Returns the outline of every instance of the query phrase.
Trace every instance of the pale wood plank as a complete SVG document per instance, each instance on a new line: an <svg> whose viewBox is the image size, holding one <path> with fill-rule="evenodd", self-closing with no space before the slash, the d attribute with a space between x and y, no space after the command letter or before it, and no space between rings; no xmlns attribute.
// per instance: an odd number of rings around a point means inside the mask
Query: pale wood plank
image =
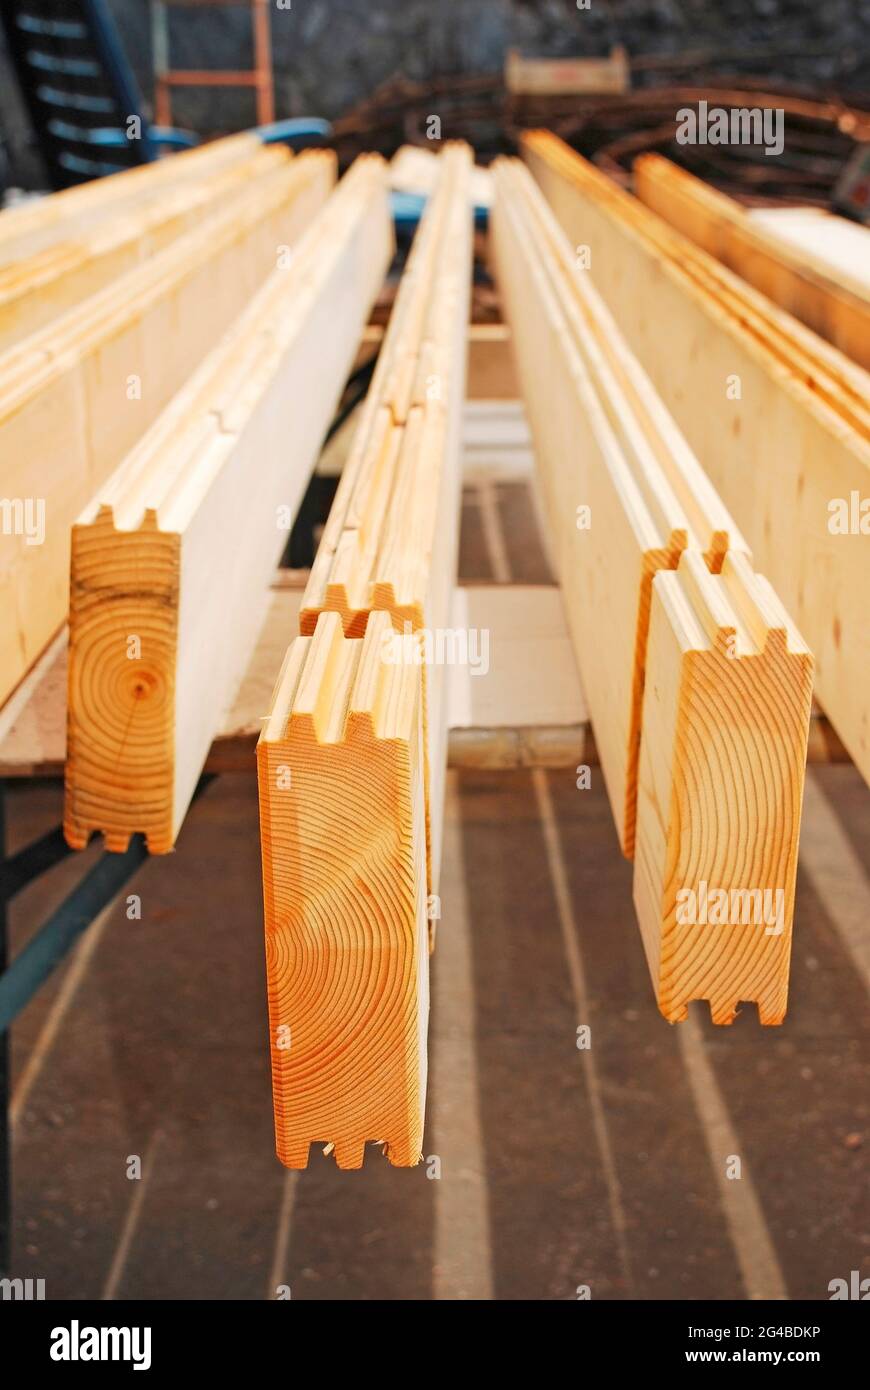
<svg viewBox="0 0 870 1390"><path fill-rule="evenodd" d="M56 318L127 271L149 259L215 211L229 206L234 197L247 196L260 178L290 161L285 150L260 148L247 161L235 161L207 177L167 189L143 207L123 205L118 213L105 212L93 228L72 229L48 247L0 267L0 352Z"/></svg>
<svg viewBox="0 0 870 1390"><path fill-rule="evenodd" d="M361 329L393 253L383 160L360 160L301 239L289 268L277 270L73 528L65 831L69 843L81 848L95 830L103 832L108 849L125 849L131 833L143 832L152 853L171 850L214 736L225 718L264 619L266 588L336 407Z"/></svg>
<svg viewBox="0 0 870 1390"><path fill-rule="evenodd" d="M0 212L0 265L28 256L69 235L74 230L78 233L93 227L104 217L124 208L144 207L163 197L168 189L184 184L189 186L223 169L251 158L263 146L254 132L242 132L160 160L88 182Z"/></svg>
<svg viewBox="0 0 870 1390"><path fill-rule="evenodd" d="M815 240L824 244L824 228L829 226L832 242L843 241L838 224L847 229L849 250L855 254L853 275L826 263L818 254L784 232L778 236L774 224L756 216L725 195L659 155L640 156L634 163L634 188L641 201L692 242L724 264L863 368L870 366L870 287L861 281L862 261L870 264L870 232L840 218L812 216L810 225L819 227ZM849 376L848 362L841 362L821 344L802 339L804 349L814 353L829 371ZM784 337L795 331L779 322ZM782 225L795 225L791 216Z"/></svg>
<svg viewBox="0 0 870 1390"><path fill-rule="evenodd" d="M629 342L727 506L736 515L756 560L805 636L814 654L816 691L821 704L865 779L870 781L870 627L866 619L866 594L870 588L870 552L860 531L859 501L870 492L870 443L766 342L744 327L738 315L696 281L677 260L663 255L650 227L660 219L637 203L630 217L622 215L628 195L614 191L598 197L600 176L553 137L538 134L525 140L523 150L571 241L591 247L593 282L607 300ZM833 526L832 505L859 521L843 534ZM668 351L663 351L661 324L667 324Z"/></svg>
<svg viewBox="0 0 870 1390"><path fill-rule="evenodd" d="M44 538L34 545L20 527L0 537L0 604L6 619L0 628L0 701L4 700L61 626L67 615L71 525L274 267L278 246L296 240L325 199L334 179L335 160L327 153L305 155L259 179L243 200L213 214L206 222L0 357L0 449L8 463L4 478L5 497L44 504Z"/></svg>
<svg viewBox="0 0 870 1390"><path fill-rule="evenodd" d="M630 858L633 853L638 749L646 638L652 577L659 568L675 568L686 545L698 546L716 570L728 546L746 550L745 543L637 364L621 342L617 326L586 279L527 172L514 161L498 161L495 167L496 201L491 222L499 284L511 325L536 446L536 457L553 557L568 603L569 622L590 705L599 753L623 851Z"/></svg>
<svg viewBox="0 0 870 1390"><path fill-rule="evenodd" d="M439 180L424 213L383 341L374 377L303 599L299 639L290 647L258 748L274 1100L279 1157L290 1167L306 1167L310 1142L326 1137L340 1167L360 1167L366 1140L380 1140L392 1164L410 1167L421 1158L428 1010L428 953L438 915L427 910L438 884L447 744L447 671L436 644L447 632L456 565L461 481L461 433L471 261L470 150L449 144L439 158ZM278 1029L288 1029L294 1040L284 1047Z"/></svg>

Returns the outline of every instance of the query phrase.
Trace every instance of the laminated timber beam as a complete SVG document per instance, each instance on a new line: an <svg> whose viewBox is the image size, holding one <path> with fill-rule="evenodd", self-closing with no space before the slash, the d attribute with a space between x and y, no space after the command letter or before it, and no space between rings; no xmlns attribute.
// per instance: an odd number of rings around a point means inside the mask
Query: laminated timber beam
<svg viewBox="0 0 870 1390"><path fill-rule="evenodd" d="M282 548L346 379L362 328L393 254L384 162L378 157L360 159L298 243L289 267L276 269L241 316L93 501L72 532L65 835L79 849L99 830L109 850L125 851L131 834L143 832L152 853L171 851L210 746L240 682L262 623L266 582Z"/></svg>
<svg viewBox="0 0 870 1390"><path fill-rule="evenodd" d="M615 211L634 220L643 233L654 238L657 249L690 276L695 284L775 356L783 368L809 385L816 397L865 438L870 437L870 379L864 367L808 327L772 297L741 277L673 223L658 214L651 218L646 207L620 188L617 198L612 200L613 187L606 177L596 171L589 187L594 193L610 200Z"/></svg>
<svg viewBox="0 0 870 1390"><path fill-rule="evenodd" d="M527 171L515 160L495 163L496 198L491 223L497 277L516 348L519 372L536 442L536 459L551 550L566 600L569 625L595 729L596 741L623 853L633 857L644 664L653 577L659 569L675 569L688 545L697 548L716 572L729 548L747 551L744 540L622 340L614 322L577 262Z"/></svg>
<svg viewBox="0 0 870 1390"><path fill-rule="evenodd" d="M321 611L339 611L347 636L360 636L373 609L389 611L399 635L425 628L434 634L449 628L449 608L456 568L461 490L461 431L465 386L473 225L470 211L471 149L450 143L439 158L440 176L412 247L356 433L321 540L303 600L299 631L310 635ZM427 812L430 828L430 884L437 883L446 745L446 687L444 665L427 664L424 677L427 748Z"/></svg>
<svg viewBox="0 0 870 1390"><path fill-rule="evenodd" d="M546 180L550 166L564 173L586 193L649 240L661 256L668 259L705 294L775 357L785 370L807 383L814 395L865 436L870 435L869 377L863 368L810 329L657 214L653 216L645 205L585 160L576 168L577 156L547 135L530 134L527 146L536 171Z"/></svg>
<svg viewBox="0 0 870 1390"><path fill-rule="evenodd" d="M332 155L312 152L259 177L243 198L220 210L157 255L0 356L0 451L4 459L4 533L0 539L0 701L4 700L62 624L67 614L71 525L273 269L278 246L295 241L327 198L336 172Z"/></svg>
<svg viewBox="0 0 870 1390"><path fill-rule="evenodd" d="M428 953L434 937L428 898L437 892L448 729L446 667L433 640L448 629L456 565L461 487L461 435L471 263L470 149L449 144L439 157L439 176L412 246L357 431L302 601L299 638L290 650L258 748L272 1074L278 1155L288 1167L306 1167L310 1142L332 1143L339 1167L360 1167L366 1141L381 1141L392 1164L409 1167L421 1159L428 1006Z"/></svg>
<svg viewBox="0 0 870 1390"><path fill-rule="evenodd" d="M286 1167L305 1168L311 1142L332 1144L339 1168L362 1167L365 1142L379 1141L394 1166L414 1166L421 1157L426 1078L426 1039L429 1002L422 667L411 662L385 663L382 653L393 627L386 611L371 614L363 637L345 638L339 613L321 614L313 636L298 637L291 645L258 747L268 994L277 1153Z"/></svg>
<svg viewBox="0 0 870 1390"><path fill-rule="evenodd" d="M715 571L728 548L747 548L734 522L636 358L627 348L617 324L581 266L547 202L526 169L517 160L501 160L497 166L503 180L504 202L524 219L524 230L533 242L526 254L537 254L547 284L559 303L569 335L583 356L610 425L619 434L628 453L636 458L651 478L662 477L684 511L695 541L707 547L707 562ZM552 415L548 411L541 422L544 426Z"/></svg>
<svg viewBox="0 0 870 1390"><path fill-rule="evenodd" d="M739 203L657 154L647 154L634 160L634 189L641 201L684 235L865 368L870 368L870 298L860 279L836 275L826 263L777 236L775 232L753 218Z"/></svg>
<svg viewBox="0 0 870 1390"><path fill-rule="evenodd" d="M283 148L258 148L246 161L235 161L189 184L171 184L143 207L122 205L119 211L105 214L91 230L73 230L43 250L0 267L0 351L33 332L128 270L150 258L216 210L230 205L232 200L249 194L259 177L289 162L289 155Z"/></svg>
<svg viewBox="0 0 870 1390"><path fill-rule="evenodd" d="M224 138L182 153L88 182L0 212L0 266L44 250L54 243L93 229L103 218L136 208L141 209L161 199L170 189L195 186L197 182L249 160L263 147L254 133L246 132Z"/></svg>
<svg viewBox="0 0 870 1390"><path fill-rule="evenodd" d="M623 342L617 328L543 204L529 174L513 161L495 162L496 195L491 224L494 256L532 422L546 517L605 780L624 853L634 860L638 916L659 1005L670 1022L686 1018L689 999L709 998L715 1023L732 1023L739 999L758 999L762 1023L779 1022L785 1010L799 819L811 700L811 657L766 581L755 576L745 543ZM672 911L672 866L735 893L782 890L777 944L735 932L719 941L686 933ZM673 672L673 651L650 616L658 594L670 595L691 589L702 617L685 624L691 656Z"/></svg>
<svg viewBox="0 0 870 1390"><path fill-rule="evenodd" d="M866 505L870 487L870 442L852 403L846 411L835 405L833 377L825 384L820 366L801 371L793 355L744 323L743 313L694 277L690 264L703 259L712 282L730 273L554 138L540 131L523 139L523 152L569 239L590 249L593 278L636 355L746 537L757 565L767 576L813 650L817 698L865 779L870 782L870 627L866 619L866 597L870 584ZM662 251L661 228L684 249L683 261ZM867 378L856 365L849 370L850 381ZM667 351L663 350L662 325L667 325Z"/></svg>
<svg viewBox="0 0 870 1390"><path fill-rule="evenodd" d="M660 1012L672 1023L686 1018L691 1000L708 1000L714 1023L731 1024L741 1001L757 1003L761 1024L780 1024L786 1012L798 843L811 700L812 657L766 580L754 574L745 557L729 553L718 576L711 575L697 554L686 551L676 572L660 572L654 579L643 709L634 886L634 899Z"/></svg>

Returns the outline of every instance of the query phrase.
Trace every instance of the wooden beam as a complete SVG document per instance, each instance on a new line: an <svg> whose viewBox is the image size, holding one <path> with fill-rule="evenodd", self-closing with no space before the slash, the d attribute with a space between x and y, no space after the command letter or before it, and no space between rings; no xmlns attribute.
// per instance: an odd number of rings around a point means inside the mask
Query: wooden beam
<svg viewBox="0 0 870 1390"><path fill-rule="evenodd" d="M767 581L753 573L745 556L727 555L720 576L710 575L697 553L685 552L676 573L659 573L654 580L642 725L634 899L660 1012L672 1023L686 1018L691 1000L709 1000L714 1023L731 1024L741 1001L757 1003L761 1024L780 1024L786 1012L799 832L812 687L812 657Z"/></svg>
<svg viewBox="0 0 870 1390"><path fill-rule="evenodd" d="M310 153L262 177L246 194L159 253L0 357L0 451L8 463L4 473L0 546L0 607L7 619L0 630L0 701L4 700L62 624L67 614L71 525L275 266L281 246L295 241L325 200L334 180L335 162L331 153Z"/></svg>
<svg viewBox="0 0 870 1390"><path fill-rule="evenodd" d="M300 616L300 632L311 635L321 611L340 612L347 636L362 635L371 610L388 610L398 630L441 632L449 627L449 604L455 576L461 493L461 429L465 384L472 227L469 197L471 158L467 145L449 143L440 157L441 178L420 225L395 303L361 418L311 572ZM430 885L437 883L447 731L444 666L428 664L425 675L428 765L426 805L430 824Z"/></svg>
<svg viewBox="0 0 870 1390"><path fill-rule="evenodd" d="M212 740L237 689L263 620L266 579L277 561L344 385L358 338L393 253L383 160L373 157L360 159L299 242L288 269L276 269L235 324L97 496L73 530L71 585L65 832L69 844L82 849L94 831L103 831L108 850L125 850L132 833L142 832L154 854L171 851Z"/></svg>
<svg viewBox="0 0 870 1390"><path fill-rule="evenodd" d="M785 1010L799 817L811 697L811 658L769 586L754 574L745 543L656 396L547 210L528 173L511 161L496 161L492 229L495 257L536 440L545 505L602 767L623 851L634 859L637 911L660 1008L671 1021L685 1018L690 998L711 998L715 1023L731 1023L739 999L759 999L762 1022L779 1022ZM745 931L717 939L673 929L678 895L686 884L672 878L673 866L727 891L782 890L777 944L767 949L761 932L748 951ZM690 588L700 615L690 619L683 599L684 644L668 643L649 617L657 594L667 596Z"/></svg>
<svg viewBox="0 0 870 1390"><path fill-rule="evenodd" d="M32 333L127 271L145 261L218 209L227 207L239 196L249 196L261 178L289 161L285 149L259 147L247 161L235 161L191 183L166 187L161 197L130 209L125 202L117 212L109 211L90 230L77 229L42 250L0 268L0 351Z"/></svg>
<svg viewBox="0 0 870 1390"><path fill-rule="evenodd" d="M639 199L671 225L865 368L870 367L870 296L864 283L833 268L793 242L785 240L732 199L657 154L641 155L634 163L634 187Z"/></svg>
<svg viewBox="0 0 870 1390"><path fill-rule="evenodd" d="M438 884L448 724L446 666L434 642L447 632L456 564L461 483L460 448L471 265L470 150L450 143L439 156L439 180L421 221L399 289L358 429L302 600L299 639L289 652L258 752L276 1136L279 1156L290 1167L305 1167L310 1142L322 1138L334 1144L338 1166L360 1167L365 1141L381 1140L392 1163L405 1167L420 1161L425 1098L428 954L438 913L427 910Z"/></svg>
<svg viewBox="0 0 870 1390"><path fill-rule="evenodd" d="M251 132L243 132L140 166L88 182L0 212L0 265L32 255L57 242L92 229L104 217L150 205L161 198L172 188L194 185L197 181L249 160L263 147L259 137Z"/></svg>
<svg viewBox="0 0 870 1390"><path fill-rule="evenodd" d="M766 231L778 245L783 244L798 255L802 261L818 265L822 273L864 300L870 299L870 226L816 206L781 206L754 206L747 211L752 223Z"/></svg>
<svg viewBox="0 0 870 1390"><path fill-rule="evenodd" d="M392 1164L411 1167L422 1157L428 1011L428 956L422 666L383 661L383 647L393 630L388 613L372 613L363 638L345 638L338 613L322 613L311 637L298 637L291 646L258 747L269 1013L277 1153L287 1167L306 1168L311 1142L332 1144L339 1168L360 1168L366 1142L379 1141Z"/></svg>
<svg viewBox="0 0 870 1390"><path fill-rule="evenodd" d="M590 247L594 282L618 320L624 334L724 501L740 523L758 566L765 572L814 651L817 696L864 778L870 782L870 626L867 622L865 596L870 589L870 553L860 527L869 525L860 509L870 490L870 444L862 431L817 390L819 369L809 379L690 272L689 261L705 255L683 238L686 265L659 249L660 218L618 189L601 194L601 175L554 137L540 133L524 138L523 150L569 240ZM667 324L669 351L662 352L662 324ZM711 262L719 277L729 272Z"/></svg>
<svg viewBox="0 0 870 1390"><path fill-rule="evenodd" d="M515 161L497 161L492 232L498 279L512 328L526 400L536 442L536 456L554 560L567 599L569 623L591 711L599 753L623 853L633 857L638 756L647 628L653 575L660 569L674 569L689 544L700 550L714 571L729 548L746 549L745 543L631 354L626 350L616 326L576 260L527 171Z"/></svg>

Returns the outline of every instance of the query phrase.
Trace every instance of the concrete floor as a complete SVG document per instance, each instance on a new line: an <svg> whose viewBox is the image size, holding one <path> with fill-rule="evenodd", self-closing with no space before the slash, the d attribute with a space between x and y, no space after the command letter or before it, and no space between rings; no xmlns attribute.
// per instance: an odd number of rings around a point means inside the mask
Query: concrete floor
<svg viewBox="0 0 870 1390"><path fill-rule="evenodd" d="M815 767L809 773L798 887L791 1007L782 1029L763 1029L749 1006L730 1029L714 1029L700 1004L687 1024L669 1028L656 1010L631 902L631 869L620 855L601 778L581 793L571 772L450 773L438 946L434 957L426 1163L412 1171L393 1170L373 1146L360 1173L343 1173L317 1151L303 1174L286 1174L272 1153L255 777L221 776L190 810L174 856L147 862L128 888L142 898L142 920L127 920L123 899L95 924L14 1027L14 1275L45 1278L47 1298L271 1298L286 1284L296 1299L574 1299L581 1284L596 1298L828 1298L828 1281L870 1268L867 1152L870 1147L870 792L850 765ZM495 499L512 579L528 581L547 577L523 484L500 484ZM81 874L84 856L75 856L18 896L12 910L12 946L17 951ZM10 792L8 816L13 850L59 821L61 788L28 783ZM492 577L479 496L466 490L461 563L464 578ZM576 1029L591 1025L592 1049L577 1051ZM126 1177L131 1154L144 1163L141 1181ZM740 1180L724 1176L731 1155L742 1159Z"/></svg>

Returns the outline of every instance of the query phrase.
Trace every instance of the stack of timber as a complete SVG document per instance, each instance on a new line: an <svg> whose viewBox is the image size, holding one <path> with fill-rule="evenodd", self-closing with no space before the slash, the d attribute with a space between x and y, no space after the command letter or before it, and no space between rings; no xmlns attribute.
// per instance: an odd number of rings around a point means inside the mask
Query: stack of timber
<svg viewBox="0 0 870 1390"><path fill-rule="evenodd" d="M685 1017L689 999L709 999L715 1022L731 1023L739 999L758 1002L762 1023L780 1022L785 1010L799 819L810 711L811 659L767 582L754 574L747 545L637 363L529 175L515 160L494 165L496 195L491 224L496 269L534 434L545 519L613 813L624 852L635 861L635 899L659 1007L670 1022ZM695 948L701 967L673 977L686 943L674 926L673 899L702 881L742 892L782 890L783 927L773 940L751 924ZM674 646L657 611L674 591L684 647ZM730 639L725 666L720 649Z"/></svg>
<svg viewBox="0 0 870 1390"><path fill-rule="evenodd" d="M65 835L70 845L81 849L94 831L103 831L108 850L125 850L132 833L143 832L151 853L171 850L208 751L236 692L264 618L268 578L282 549L346 379L361 333L393 253L385 167L379 156L359 160L300 240L287 267L274 270L242 314L96 496L72 531Z"/></svg>
<svg viewBox="0 0 870 1390"><path fill-rule="evenodd" d="M312 152L263 173L247 184L244 193L143 264L136 267L0 355L0 453L8 461L4 478L4 533L0 541L0 703L5 699L61 626L67 614L71 525L274 268L282 247L295 242L327 198L335 177L334 156Z"/></svg>
<svg viewBox="0 0 870 1390"><path fill-rule="evenodd" d="M639 360L749 542L757 566L765 572L814 652L816 695L864 778L870 782L870 626L866 618L866 595L870 587L870 504L870 431L867 424L870 375L774 305L554 137L539 131L523 139L523 153L571 243L587 248L593 279Z"/></svg>
<svg viewBox="0 0 870 1390"><path fill-rule="evenodd" d="M497 277L515 345L521 379L534 434L552 559L566 598L569 623L595 725L596 741L624 854L633 857L643 668L653 576L660 569L675 569L686 546L696 546L716 573L728 548L747 549L735 525L623 342L611 317L582 270L527 170L515 160L500 160L494 165L497 193L492 232Z"/></svg>
<svg viewBox="0 0 870 1390"><path fill-rule="evenodd" d="M455 572L461 483L459 442L464 386L471 260L470 153L466 146L448 145L440 157L441 174L418 230L390 319L371 387L303 600L299 636L290 648L258 750L272 1072L278 1157L290 1168L305 1167L311 1142L327 1142L341 1167L360 1167L367 1141L380 1141L393 1165L410 1166L420 1160L425 1096L430 927L435 908L447 740L446 673L431 640L447 628Z"/></svg>
<svg viewBox="0 0 870 1390"><path fill-rule="evenodd" d="M590 96L626 93L630 86L630 67L628 55L624 47L617 45L606 58L549 59L543 58L526 58L517 49L510 49L506 55L504 73L505 88L511 97L541 99L571 96Z"/></svg>
<svg viewBox="0 0 870 1390"><path fill-rule="evenodd" d="M649 153L634 161L634 188L640 200L676 229L864 367L870 367L870 294L865 280L834 268L819 256L782 237L735 201L661 156ZM835 227L840 219L813 217L823 234L825 221ZM861 236L860 230L845 222L846 229Z"/></svg>
<svg viewBox="0 0 870 1390"><path fill-rule="evenodd" d="M251 182L289 162L290 156L285 149L257 146L247 160L224 161L216 170L201 169L198 176L182 183L176 178L155 196L150 183L138 199L124 200L119 207L112 203L88 226L60 224L62 233L48 247L0 265L0 351L36 330L128 270L145 261L214 212L246 194ZM4 249L0 225L0 256Z"/></svg>
<svg viewBox="0 0 870 1390"><path fill-rule="evenodd" d="M92 230L104 219L118 213L152 206L170 191L181 186L194 187L198 181L250 160L264 147L254 133L240 133L185 152L67 189L44 198L29 201L0 212L0 266L24 259L57 243Z"/></svg>
<svg viewBox="0 0 870 1390"><path fill-rule="evenodd" d="M588 186L591 196L598 197L617 214L630 218L637 214L638 224L664 257L677 264L708 298L741 324L744 331L769 350L793 375L809 384L814 394L860 431L870 429L870 403L867 396L868 378L866 371L719 262L657 216L650 218L638 201L612 183L610 179L591 166L585 168L592 171ZM545 141L547 151L553 147Z"/></svg>

